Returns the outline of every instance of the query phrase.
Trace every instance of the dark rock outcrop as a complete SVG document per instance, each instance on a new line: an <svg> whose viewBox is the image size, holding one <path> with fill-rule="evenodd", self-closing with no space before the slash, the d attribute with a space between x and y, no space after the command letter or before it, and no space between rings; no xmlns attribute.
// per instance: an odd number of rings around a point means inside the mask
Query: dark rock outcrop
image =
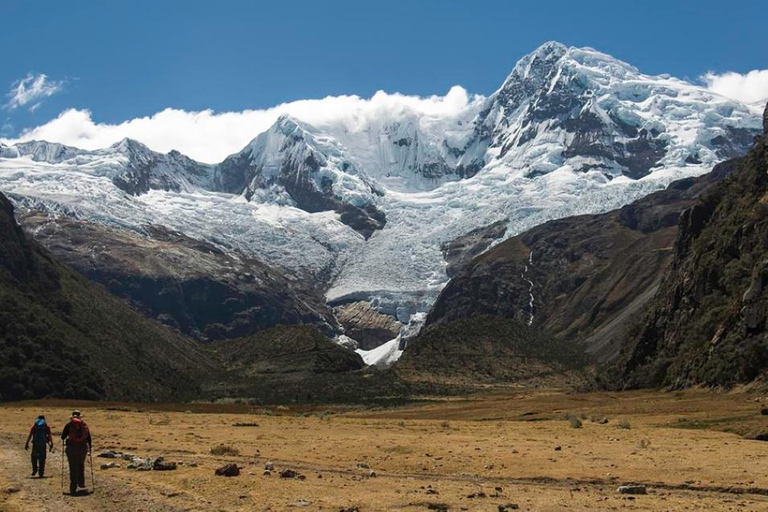
<svg viewBox="0 0 768 512"><path fill-rule="evenodd" d="M177 151L172 151L166 154L156 153L140 142L130 139L125 139L114 146L118 151L126 157L127 163L124 169L112 179L116 186L131 195L140 195L152 190L161 190L179 192L183 190L187 184L198 184L207 186L208 181L213 172L211 166L197 162L183 155Z"/></svg>
<svg viewBox="0 0 768 512"><path fill-rule="evenodd" d="M767 104L763 114L763 124L764 134L768 134L768 104Z"/></svg>
<svg viewBox="0 0 768 512"><path fill-rule="evenodd" d="M442 245L441 249L445 259L448 264L446 271L449 278L454 278L458 271L470 262L474 258L486 250L495 241L499 239L506 233L507 225L507 221L501 221L473 230L451 241Z"/></svg>
<svg viewBox="0 0 768 512"><path fill-rule="evenodd" d="M342 305L333 308L337 319L344 329L346 335L358 342L359 348L366 350L370 350L398 336L402 327L401 323L394 317L375 310L368 302L361 301Z"/></svg>

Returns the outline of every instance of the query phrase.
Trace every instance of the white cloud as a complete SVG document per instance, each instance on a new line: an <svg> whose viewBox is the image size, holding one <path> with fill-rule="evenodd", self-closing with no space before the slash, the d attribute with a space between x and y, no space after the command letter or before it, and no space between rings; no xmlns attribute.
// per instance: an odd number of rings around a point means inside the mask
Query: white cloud
<svg viewBox="0 0 768 512"><path fill-rule="evenodd" d="M4 107L9 110L13 110L20 107L23 107L31 103L30 111L33 112L41 105L43 100L61 91L64 86L64 81L56 81L48 80L48 75L28 73L26 77L18 80L12 83L9 91L6 96L8 100Z"/></svg>
<svg viewBox="0 0 768 512"><path fill-rule="evenodd" d="M768 100L768 69L763 70L753 70L745 74L730 72L722 74L708 73L702 77L708 89L723 96L749 104L764 103Z"/></svg>
<svg viewBox="0 0 768 512"><path fill-rule="evenodd" d="M192 112L175 109L166 109L151 116L131 119L118 124L95 123L90 111L71 109L45 124L25 131L16 139L3 141L9 143L38 139L57 142L85 149L96 149L106 147L126 137L141 141L156 151L166 152L175 149L197 160L214 163L241 149L257 135L270 127L281 114L289 114L319 128L343 125L350 130L365 129L374 120L382 117L394 119L417 115L421 122L446 122L467 114L469 107L476 107L485 99L481 96L470 96L465 89L455 85L445 96L418 97L378 92L368 100L355 96L340 96L314 100L304 100L283 104L271 109L216 113L211 110Z"/></svg>

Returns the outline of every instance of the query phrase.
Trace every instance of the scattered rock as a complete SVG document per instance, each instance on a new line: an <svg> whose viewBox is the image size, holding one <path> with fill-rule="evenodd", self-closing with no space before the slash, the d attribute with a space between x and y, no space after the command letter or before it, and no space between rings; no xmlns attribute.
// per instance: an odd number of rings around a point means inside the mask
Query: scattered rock
<svg viewBox="0 0 768 512"><path fill-rule="evenodd" d="M152 469L156 471L161 471L176 470L178 465L174 462L165 462L163 457L158 457L152 465Z"/></svg>
<svg viewBox="0 0 768 512"><path fill-rule="evenodd" d="M294 470L290 469L285 469L281 471L280 472L280 477L283 478L296 478L300 475Z"/></svg>
<svg viewBox="0 0 768 512"><path fill-rule="evenodd" d="M198 467L198 466L197 462L193 461L194 462L189 462L188 465L190 467Z"/></svg>
<svg viewBox="0 0 768 512"><path fill-rule="evenodd" d="M300 499L288 506L297 507L306 507L312 504L308 501L303 499Z"/></svg>
<svg viewBox="0 0 768 512"><path fill-rule="evenodd" d="M762 408L761 411L761 415L768 415L768 408Z"/></svg>
<svg viewBox="0 0 768 512"><path fill-rule="evenodd" d="M487 497L486 493L482 491L477 491L479 492L475 492L468 495L467 498L471 499L480 498L485 498Z"/></svg>
<svg viewBox="0 0 768 512"><path fill-rule="evenodd" d="M505 512L513 510L519 510L519 505L514 503L510 503L508 504L502 505L498 505L498 512Z"/></svg>
<svg viewBox="0 0 768 512"><path fill-rule="evenodd" d="M618 487L617 492L623 494L634 494L643 495L647 494L647 490L646 486L642 485L625 485Z"/></svg>
<svg viewBox="0 0 768 512"><path fill-rule="evenodd" d="M437 490L430 488L426 490L426 494L431 495L438 495L439 493Z"/></svg>
<svg viewBox="0 0 768 512"><path fill-rule="evenodd" d="M272 462L268 462L266 463L265 464L264 469L268 471L274 471L274 465Z"/></svg>
<svg viewBox="0 0 768 512"><path fill-rule="evenodd" d="M370 471L369 475L368 473L369 478L375 478L377 477L377 473L374 471Z"/></svg>
<svg viewBox="0 0 768 512"><path fill-rule="evenodd" d="M355 507L342 508L338 511L341 512L360 512L360 511L359 507L353 506Z"/></svg>
<svg viewBox="0 0 768 512"><path fill-rule="evenodd" d="M102 470L106 470L114 468L118 468L122 467L118 463L114 462L110 462L110 463L101 464L100 469Z"/></svg>
<svg viewBox="0 0 768 512"><path fill-rule="evenodd" d="M122 455L112 450L108 450L98 454L97 457L102 458L106 458L113 459L118 458Z"/></svg>
<svg viewBox="0 0 768 512"><path fill-rule="evenodd" d="M271 476L272 472L269 470L264 470L263 475L264 476Z"/></svg>
<svg viewBox="0 0 768 512"><path fill-rule="evenodd" d="M21 487L16 485L13 485L6 488L5 491L8 494L13 494L17 493L21 491Z"/></svg>
<svg viewBox="0 0 768 512"><path fill-rule="evenodd" d="M447 505L443 503L428 503L426 507L430 510L436 510L442 512L447 512L449 509L448 505Z"/></svg>
<svg viewBox="0 0 768 512"><path fill-rule="evenodd" d="M240 475L240 470L237 464L231 463L223 466L215 470L215 475L220 476L231 477Z"/></svg>
<svg viewBox="0 0 768 512"><path fill-rule="evenodd" d="M555 446L554 450L557 451L562 451L562 447L558 445L559 446Z"/></svg>

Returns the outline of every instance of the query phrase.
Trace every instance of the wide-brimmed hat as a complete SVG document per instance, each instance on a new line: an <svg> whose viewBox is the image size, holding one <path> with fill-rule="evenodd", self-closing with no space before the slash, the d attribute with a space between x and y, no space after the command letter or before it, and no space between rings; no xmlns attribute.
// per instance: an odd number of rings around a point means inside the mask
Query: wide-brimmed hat
<svg viewBox="0 0 768 512"><path fill-rule="evenodd" d="M72 412L72 416L75 417L79 417L81 416L81 412L79 410L75 410Z"/></svg>

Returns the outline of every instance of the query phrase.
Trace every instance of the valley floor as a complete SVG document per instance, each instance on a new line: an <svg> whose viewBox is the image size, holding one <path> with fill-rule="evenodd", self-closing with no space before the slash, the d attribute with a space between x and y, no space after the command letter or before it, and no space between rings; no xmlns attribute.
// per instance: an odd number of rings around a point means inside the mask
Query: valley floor
<svg viewBox="0 0 768 512"><path fill-rule="evenodd" d="M78 404L94 435L95 495L74 498L60 494L60 445L48 460L48 477L42 480L29 478L28 454L22 448L30 422L41 412L59 432L74 404L57 402L0 404L0 510L153 510L354 510L444 510L497 511L500 505L517 504L521 510L768 510L768 443L742 438L739 434L755 435L768 430L768 417L760 414L763 396L753 393L714 394L706 391L569 394L556 391L512 391L390 409L334 408L311 409L282 407L266 410L244 406L182 405L168 406L100 403ZM172 472L127 470L127 462L95 456L108 449L185 463ZM632 496L617 493L617 486L632 483L647 484L649 494ZM241 467L240 477L214 477L215 468L232 461ZM240 455L211 455L211 448L223 443L238 448ZM292 469L306 478L280 478L282 469ZM565 414L582 418L583 427L574 429ZM117 461L122 467L102 470L99 465ZM267 461L276 467L270 476L263 475Z"/></svg>

